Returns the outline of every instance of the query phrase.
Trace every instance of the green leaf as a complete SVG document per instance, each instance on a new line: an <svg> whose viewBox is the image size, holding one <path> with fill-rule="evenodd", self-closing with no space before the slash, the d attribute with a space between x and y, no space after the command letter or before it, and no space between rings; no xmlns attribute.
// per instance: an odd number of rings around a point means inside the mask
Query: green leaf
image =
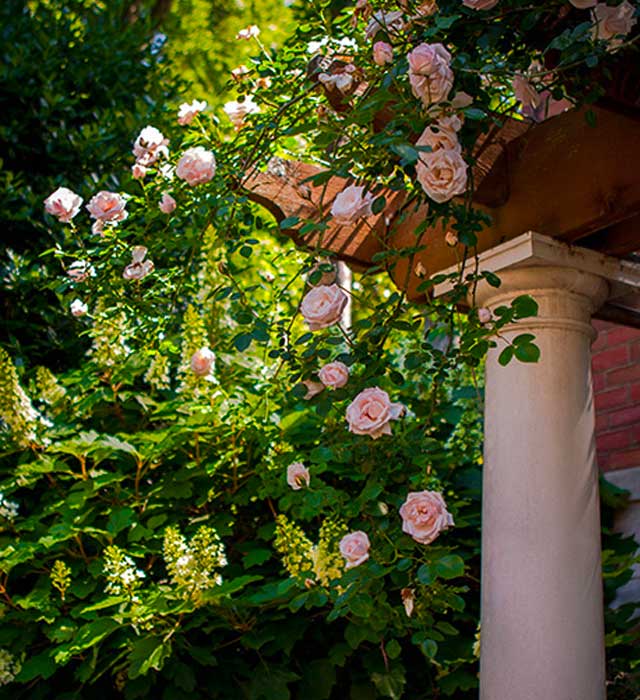
<svg viewBox="0 0 640 700"><path fill-rule="evenodd" d="M381 674L383 673L373 673L371 678L380 694L384 697L389 697L393 700L399 700L402 698L405 682L405 677L403 669L397 666L391 673Z"/></svg>
<svg viewBox="0 0 640 700"><path fill-rule="evenodd" d="M387 643L385 648L387 655L390 659L394 659L400 656L402 649L400 645L397 640L393 639Z"/></svg>
<svg viewBox="0 0 640 700"><path fill-rule="evenodd" d="M40 678L47 679L52 676L57 669L56 664L49 654L49 652L42 652L40 654L27 658L23 664L19 673L15 678L16 682L25 683L40 677Z"/></svg>
<svg viewBox="0 0 640 700"><path fill-rule="evenodd" d="M282 230L290 229L294 227L300 223L300 218L297 216L293 216L285 218L281 221L279 225Z"/></svg>
<svg viewBox="0 0 640 700"><path fill-rule="evenodd" d="M453 555L446 555L435 562L435 570L437 575L445 579L452 579L464 575L464 561L460 556L452 554Z"/></svg>
<svg viewBox="0 0 640 700"><path fill-rule="evenodd" d="M171 655L171 646L170 642L164 642L162 637L152 637L146 637L135 642L128 656L129 664L128 674L130 679L134 679L145 674L151 669L159 670L163 667L165 662Z"/></svg>
<svg viewBox="0 0 640 700"><path fill-rule="evenodd" d="M107 531L116 536L121 531L127 527L130 526L135 516L135 512L132 508L125 507L112 511L107 526Z"/></svg>
<svg viewBox="0 0 640 700"><path fill-rule="evenodd" d="M306 665L297 696L306 700L327 700L330 696L336 681L336 674L334 665L328 661L322 660L317 660Z"/></svg>
<svg viewBox="0 0 640 700"><path fill-rule="evenodd" d="M247 333L241 333L234 338L233 343L234 347L240 352L243 352L250 346L253 339L251 334Z"/></svg>
<svg viewBox="0 0 640 700"><path fill-rule="evenodd" d="M437 652L438 648L437 644L434 640L428 639L420 642L420 648L427 658L434 658Z"/></svg>
<svg viewBox="0 0 640 700"><path fill-rule="evenodd" d="M435 581L436 576L432 568L428 564L424 564L419 567L417 574L417 578L419 582L425 585L430 585Z"/></svg>
<svg viewBox="0 0 640 700"><path fill-rule="evenodd" d="M245 568L250 568L257 565L261 564L270 559L272 555L272 551L268 549L255 549L247 553L243 558L243 564Z"/></svg>
<svg viewBox="0 0 640 700"><path fill-rule="evenodd" d="M384 196L378 196L373 202L371 208L372 213L377 214L384 210L386 204L386 200Z"/></svg>
<svg viewBox="0 0 640 700"><path fill-rule="evenodd" d="M515 356L519 361L529 363L534 363L538 361L540 357L540 351L539 347L531 343L526 343L515 346L514 352Z"/></svg>
<svg viewBox="0 0 640 700"><path fill-rule="evenodd" d="M513 346L509 345L503 349L498 358L499 365L505 366L509 363L513 356L514 350Z"/></svg>
<svg viewBox="0 0 640 700"><path fill-rule="evenodd" d="M512 301L511 306L514 312L514 318L519 319L538 316L538 304L530 295L522 295L517 297Z"/></svg>

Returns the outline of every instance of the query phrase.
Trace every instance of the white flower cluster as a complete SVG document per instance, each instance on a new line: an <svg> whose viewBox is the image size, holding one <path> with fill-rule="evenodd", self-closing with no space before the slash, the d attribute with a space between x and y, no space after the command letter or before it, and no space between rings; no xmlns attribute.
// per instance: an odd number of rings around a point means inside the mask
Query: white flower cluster
<svg viewBox="0 0 640 700"><path fill-rule="evenodd" d="M18 503L7 500L4 495L0 492L0 517L6 520L13 521L17 516L19 507Z"/></svg>
<svg viewBox="0 0 640 700"><path fill-rule="evenodd" d="M140 585L142 579L145 578L145 573L136 567L135 562L119 548L115 546L108 546L105 551L104 573L107 579L106 592L111 594L118 595L125 593L130 593Z"/></svg>
<svg viewBox="0 0 640 700"><path fill-rule="evenodd" d="M215 570L226 566L227 562L224 546L217 534L212 528L202 525L188 543L186 539L176 528L170 527L165 531L163 554L172 582L176 585L184 588L187 595L198 597L198 593L221 583L223 578Z"/></svg>
<svg viewBox="0 0 640 700"><path fill-rule="evenodd" d="M12 682L17 674L19 673L21 666L17 659L6 649L0 649L0 686L6 685Z"/></svg>

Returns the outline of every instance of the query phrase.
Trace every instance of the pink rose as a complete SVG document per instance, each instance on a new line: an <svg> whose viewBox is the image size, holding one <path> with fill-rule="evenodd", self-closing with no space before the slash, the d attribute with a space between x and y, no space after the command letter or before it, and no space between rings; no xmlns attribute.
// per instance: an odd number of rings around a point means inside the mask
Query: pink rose
<svg viewBox="0 0 640 700"><path fill-rule="evenodd" d="M437 492L424 490L426 491L409 493L399 512L403 522L402 528L404 532L410 535L413 539L422 544L428 544L435 540L441 531L445 530L454 524L453 518L446 508L445 502L441 494Z"/></svg>
<svg viewBox="0 0 640 700"><path fill-rule="evenodd" d="M137 163L145 167L153 164L162 155L166 157L168 154L167 146L169 142L157 128L150 126L146 126L140 133L134 143L133 149L133 153L136 158Z"/></svg>
<svg viewBox="0 0 640 700"><path fill-rule="evenodd" d="M171 214L175 210L177 205L176 200L172 196L165 192L163 194L158 206L161 212L165 214Z"/></svg>
<svg viewBox="0 0 640 700"><path fill-rule="evenodd" d="M371 214L371 203L374 197L369 193L365 193L363 186L350 185L337 195L332 203L331 214L337 223L344 225L351 223L360 218Z"/></svg>
<svg viewBox="0 0 640 700"><path fill-rule="evenodd" d="M197 146L186 150L179 160L175 171L178 178L182 179L192 186L208 182L213 178L216 171L216 162L214 154L210 151L200 146Z"/></svg>
<svg viewBox="0 0 640 700"><path fill-rule="evenodd" d="M93 218L103 223L107 222L116 223L127 218L127 213L125 209L126 201L120 194L107 191L101 191L92 197L86 207Z"/></svg>
<svg viewBox="0 0 640 700"><path fill-rule="evenodd" d="M349 377L349 368L343 363L339 361L334 361L323 366L318 373L319 378L324 386L336 389L343 387L347 384Z"/></svg>
<svg viewBox="0 0 640 700"><path fill-rule="evenodd" d="M575 7L579 9L585 9L593 7L596 5L598 0L569 0L570 3Z"/></svg>
<svg viewBox="0 0 640 700"><path fill-rule="evenodd" d="M75 317L80 317L86 315L88 309L87 305L80 300L76 299L70 304L70 310L71 314Z"/></svg>
<svg viewBox="0 0 640 700"><path fill-rule="evenodd" d="M311 289L302 300L300 307L300 311L310 330L314 331L325 328L335 324L340 320L342 312L348 301L347 294L335 284L330 285L320 285Z"/></svg>
<svg viewBox="0 0 640 700"><path fill-rule="evenodd" d="M536 122L540 122L553 117L573 107L573 103L565 98L558 100L554 98L549 90L543 90L539 95L539 103L535 108L529 106L523 105L522 112L523 116L531 119Z"/></svg>
<svg viewBox="0 0 640 700"><path fill-rule="evenodd" d="M69 278L74 282L80 283L85 281L90 276L96 277L96 273L94 267L84 260L79 260L73 262L69 267L66 272Z"/></svg>
<svg viewBox="0 0 640 700"><path fill-rule="evenodd" d="M492 319L492 313L489 308L482 307L478 309L478 319L481 324L489 323Z"/></svg>
<svg viewBox="0 0 640 700"><path fill-rule="evenodd" d="M373 46L373 59L376 64L380 66L393 62L393 49L391 45L382 41L378 41Z"/></svg>
<svg viewBox="0 0 640 700"><path fill-rule="evenodd" d="M387 12L379 11L374 13L365 30L365 35L368 40L373 39L379 31L384 31L388 33L398 33L404 28L405 24L402 11L395 11Z"/></svg>
<svg viewBox="0 0 640 700"><path fill-rule="evenodd" d="M132 166L132 177L135 179L144 179L148 171L148 168L144 166L137 162Z"/></svg>
<svg viewBox="0 0 640 700"><path fill-rule="evenodd" d="M446 126L444 120L436 122L434 125L427 126L416 142L416 146L430 147L431 151L420 151L420 157L427 156L439 150L449 150L461 152L461 148L456 131Z"/></svg>
<svg viewBox="0 0 640 700"><path fill-rule="evenodd" d="M434 44L420 44L407 56L409 63L409 79L413 93L427 107L446 100L453 86L454 76L450 67L451 55L441 43Z"/></svg>
<svg viewBox="0 0 640 700"><path fill-rule="evenodd" d="M180 105L178 115L178 124L182 126L190 124L197 114L205 110L207 106L207 101L199 101L194 99L191 103L184 103Z"/></svg>
<svg viewBox="0 0 640 700"><path fill-rule="evenodd" d="M55 216L61 223L70 223L78 212L83 201L81 197L66 187L60 187L44 200L45 210L48 214Z"/></svg>
<svg viewBox="0 0 640 700"><path fill-rule="evenodd" d="M467 185L467 165L458 151L441 149L431 153L422 153L416 166L416 176L426 194L434 201L440 203L448 201L454 197L464 193Z"/></svg>
<svg viewBox="0 0 640 700"><path fill-rule="evenodd" d="M540 104L541 96L532 84L522 75L515 75L512 81L512 86L516 99L526 108L535 109Z"/></svg>
<svg viewBox="0 0 640 700"><path fill-rule="evenodd" d="M593 35L595 39L600 39L609 41L610 45L610 50L618 47L622 42L621 38L627 35L631 30L637 21L635 17L635 7L627 0L616 6L610 6L602 2L596 4L593 11L593 17L595 24L593 31Z"/></svg>
<svg viewBox="0 0 640 700"><path fill-rule="evenodd" d="M236 36L236 39L249 40L256 37L260 35L260 28L256 25L251 25L239 31Z"/></svg>
<svg viewBox="0 0 640 700"><path fill-rule="evenodd" d="M252 114L260 113L260 108L254 101L251 96L247 96L241 101L231 101L224 104L223 109L233 124L236 130L240 129L244 126L246 117Z"/></svg>
<svg viewBox="0 0 640 700"><path fill-rule="evenodd" d="M153 271L154 265L152 261L148 260L144 261L147 252L147 248L143 246L135 246L132 250L132 263L126 266L123 272L123 278L128 281L133 280L140 280Z"/></svg>
<svg viewBox="0 0 640 700"><path fill-rule="evenodd" d="M304 487L308 487L310 483L310 474L308 469L300 462L294 462L287 468L287 484L294 490L299 490Z"/></svg>
<svg viewBox="0 0 640 700"><path fill-rule="evenodd" d="M202 377L210 374L214 365L215 359L214 353L207 347L203 347L195 352L191 357L190 364L191 369L197 376Z"/></svg>
<svg viewBox="0 0 640 700"><path fill-rule="evenodd" d="M319 382L315 382L311 380L304 380L302 383L307 390L304 399L308 400L312 398L323 391L325 387L324 383Z"/></svg>
<svg viewBox="0 0 640 700"><path fill-rule="evenodd" d="M419 4L415 9L417 16L429 16L435 14L438 10L437 0L427 0ZM411 9L407 0L400 0L399 4L406 13Z"/></svg>
<svg viewBox="0 0 640 700"><path fill-rule="evenodd" d="M463 5L472 9L477 10L487 10L492 8L497 5L499 0L463 0Z"/></svg>
<svg viewBox="0 0 640 700"><path fill-rule="evenodd" d="M357 395L353 402L347 407L346 418L351 432L360 435L368 435L375 440L385 434L392 434L390 423L391 419L396 420L404 414L406 408L400 403L392 403L387 393L378 387L365 389Z"/></svg>
<svg viewBox="0 0 640 700"><path fill-rule="evenodd" d="M362 531L355 531L344 536L339 543L339 548L340 552L346 561L346 568L349 569L364 563L369 557L370 542L366 533Z"/></svg>

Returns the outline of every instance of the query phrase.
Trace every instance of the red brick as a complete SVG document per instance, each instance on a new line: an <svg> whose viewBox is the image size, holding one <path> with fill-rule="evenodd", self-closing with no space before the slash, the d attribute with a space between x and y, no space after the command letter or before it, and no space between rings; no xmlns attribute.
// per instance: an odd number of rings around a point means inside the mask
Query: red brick
<svg viewBox="0 0 640 700"><path fill-rule="evenodd" d="M605 471L609 469L609 454L602 452L597 452L596 460L599 468Z"/></svg>
<svg viewBox="0 0 640 700"><path fill-rule="evenodd" d="M610 469L615 469L640 466L640 448L635 448L630 450L620 451L609 455L607 462Z"/></svg>
<svg viewBox="0 0 640 700"><path fill-rule="evenodd" d="M619 326L615 324L607 321L592 319L592 324L598 333L605 332L610 329L614 329Z"/></svg>
<svg viewBox="0 0 640 700"><path fill-rule="evenodd" d="M596 412L601 412L608 409L621 407L628 404L628 387L623 386L618 388L612 389L596 394L594 400L595 408Z"/></svg>
<svg viewBox="0 0 640 700"><path fill-rule="evenodd" d="M595 353L592 360L592 365L594 372L605 371L613 367L619 367L628 364L630 360L629 345L619 345L621 346Z"/></svg>
<svg viewBox="0 0 640 700"><path fill-rule="evenodd" d="M631 353L631 357L633 362L640 362L640 341L635 341L630 345Z"/></svg>
<svg viewBox="0 0 640 700"><path fill-rule="evenodd" d="M600 414L596 413L595 420L595 427L596 435L607 430L609 426L609 418L607 414Z"/></svg>
<svg viewBox="0 0 640 700"><path fill-rule="evenodd" d="M596 446L599 451L618 450L630 447L633 442L632 430L628 428L626 428L613 432L609 432L598 435L596 439Z"/></svg>
<svg viewBox="0 0 640 700"><path fill-rule="evenodd" d="M640 382L639 382L632 385L630 389L630 398L632 403L640 403Z"/></svg>
<svg viewBox="0 0 640 700"><path fill-rule="evenodd" d="M612 348L623 343L627 343L636 340L640 338L640 334L637 329L621 326L617 326L617 327L610 329L607 333L606 339L608 347Z"/></svg>
<svg viewBox="0 0 640 700"><path fill-rule="evenodd" d="M607 386L611 387L631 384L640 381L640 363L636 363L628 366L617 369L612 369L606 373L605 377ZM628 346L619 346L622 348L626 348Z"/></svg>
<svg viewBox="0 0 640 700"><path fill-rule="evenodd" d="M594 342L592 343L591 348L592 353L595 354L603 350L608 347L607 336L607 331L602 331L598 333L598 334Z"/></svg>
<svg viewBox="0 0 640 700"><path fill-rule="evenodd" d="M640 424L640 405L638 406L632 406L616 410L609 413L609 423L612 428L617 426L626 425Z"/></svg>
<svg viewBox="0 0 640 700"><path fill-rule="evenodd" d="M605 377L603 373L593 374L593 388L595 394L605 389Z"/></svg>

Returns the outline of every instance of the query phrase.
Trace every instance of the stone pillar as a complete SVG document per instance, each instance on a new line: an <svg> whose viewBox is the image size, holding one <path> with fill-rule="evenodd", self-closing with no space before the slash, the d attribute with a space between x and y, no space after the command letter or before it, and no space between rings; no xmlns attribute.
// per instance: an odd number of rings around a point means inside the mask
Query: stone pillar
<svg viewBox="0 0 640 700"><path fill-rule="evenodd" d="M602 700L606 697L598 487L595 458L594 415L590 369L591 315L606 299L622 307L640 309L640 265L565 244L531 231L479 255L478 270L496 273L503 283L498 289L480 281L471 303L494 309L525 293L537 299L539 316L519 321L501 334L508 340L521 333L533 333L542 354L537 364L523 364L514 359L504 368L496 360L506 341L497 338L498 347L489 352L486 367L485 438L482 538L482 607L480 700ZM449 294L452 284L450 279L435 286L435 295ZM454 268L442 272L458 277L461 271Z"/></svg>
<svg viewBox="0 0 640 700"><path fill-rule="evenodd" d="M489 354L486 365L485 438L482 535L481 700L603 700L605 696L605 668L598 487L594 437L594 415L590 367L591 314L606 298L609 284L600 276L567 267L535 266L499 270L502 285L497 289L483 283L477 289L476 304L492 309L526 293L538 301L539 316L519 322L502 334L508 340L521 333L533 333L542 356L534 365L513 360L504 368L496 361L505 344L501 339Z"/></svg>

